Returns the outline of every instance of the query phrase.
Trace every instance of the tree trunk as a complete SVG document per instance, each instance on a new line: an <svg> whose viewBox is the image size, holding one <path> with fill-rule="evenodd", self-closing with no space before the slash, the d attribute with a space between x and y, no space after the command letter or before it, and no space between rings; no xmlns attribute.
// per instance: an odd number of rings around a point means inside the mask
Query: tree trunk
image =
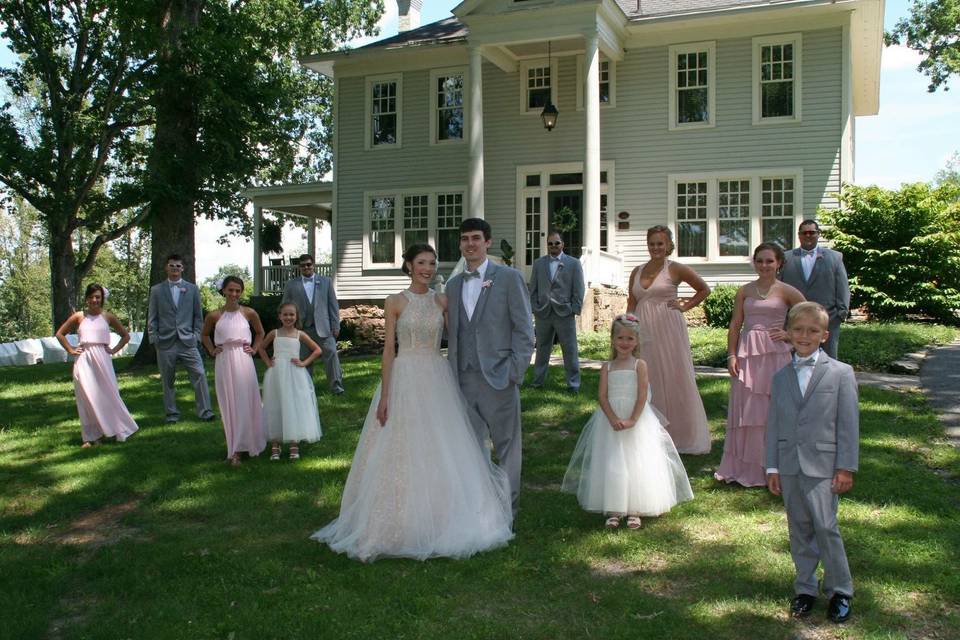
<svg viewBox="0 0 960 640"><path fill-rule="evenodd" d="M72 234L63 229L49 229L50 236L49 247L53 330L56 331L76 310L77 296L77 285L76 258L72 242Z"/></svg>
<svg viewBox="0 0 960 640"><path fill-rule="evenodd" d="M184 265L183 279L195 283L194 204L197 198L200 182L198 167L194 161L199 155L198 83L184 45L198 25L203 0L176 0L171 3L164 24L166 40L160 53L157 76L159 84L153 94L156 122L153 148L148 163L150 176L151 238L151 286L166 278L164 268L168 254L180 254ZM156 354L146 335L135 356L133 366L156 363Z"/></svg>

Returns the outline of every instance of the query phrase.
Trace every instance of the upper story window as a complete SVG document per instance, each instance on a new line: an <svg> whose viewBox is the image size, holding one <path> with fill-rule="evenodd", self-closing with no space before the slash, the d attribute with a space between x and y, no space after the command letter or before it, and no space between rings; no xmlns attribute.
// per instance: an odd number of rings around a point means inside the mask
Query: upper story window
<svg viewBox="0 0 960 640"><path fill-rule="evenodd" d="M465 69L458 68L432 71L430 76L431 90L431 115L432 143L458 142L463 141L465 130L465 83L466 73Z"/></svg>
<svg viewBox="0 0 960 640"><path fill-rule="evenodd" d="M676 233L676 251L678 259L696 262L742 262L750 257L753 247L762 242L775 242L786 250L791 248L800 210L802 170L796 168L767 171L752 170L696 174L674 175L669 176L669 220Z"/></svg>
<svg viewBox="0 0 960 640"><path fill-rule="evenodd" d="M400 75L373 77L367 79L366 104L366 139L368 148L400 146L401 131L402 84Z"/></svg>
<svg viewBox="0 0 960 640"><path fill-rule="evenodd" d="M599 63L599 102L602 107L615 107L616 77L616 62L601 56ZM584 98L585 58L581 55L577 57L577 110L583 110Z"/></svg>
<svg viewBox="0 0 960 640"><path fill-rule="evenodd" d="M715 71L716 47L714 42L705 42L683 45L676 45L669 47L670 68L670 129L683 129L715 126Z"/></svg>
<svg viewBox="0 0 960 640"><path fill-rule="evenodd" d="M802 38L801 33L753 38L753 124L779 122L792 122L800 120L801 91L801 60Z"/></svg>
<svg viewBox="0 0 960 640"><path fill-rule="evenodd" d="M557 104L557 84L558 72L556 59L549 64L545 59L536 61L528 61L521 64L521 106L523 112L539 114L547 103Z"/></svg>

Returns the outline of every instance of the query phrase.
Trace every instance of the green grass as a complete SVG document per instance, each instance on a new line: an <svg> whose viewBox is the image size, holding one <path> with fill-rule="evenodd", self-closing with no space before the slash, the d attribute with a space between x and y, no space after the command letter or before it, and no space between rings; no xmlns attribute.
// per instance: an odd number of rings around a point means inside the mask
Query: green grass
<svg viewBox="0 0 960 640"><path fill-rule="evenodd" d="M953 341L957 336L956 328L935 324L909 323L870 323L844 324L841 331L839 358L859 370L885 372L891 363L902 358L905 354ZM725 367L727 352L727 330L708 327L691 327L689 331L693 361L697 365ZM610 358L609 334L604 332L588 332L579 335L580 355L587 358L606 359ZM558 345L554 352L560 353Z"/></svg>
<svg viewBox="0 0 960 640"><path fill-rule="evenodd" d="M120 374L122 392L142 429L128 442L81 451L69 367L58 365L3 370L0 380L0 588L4 604L0 638L199 638L711 638L886 638L955 637L960 624L960 453L942 442L942 430L920 397L867 389L862 395L862 462L855 489L841 504L841 524L857 588L854 619L841 630L823 621L823 602L808 622L794 622L784 612L793 589L783 505L764 491L720 486L710 478L720 458L728 386L725 380L700 381L715 441L711 455L684 458L696 497L663 517L646 519L642 531L603 531L600 517L585 513L558 486L578 433L595 406L597 373L585 371L581 396L562 394L558 368L545 391L524 391L524 485L516 539L508 547L464 560L382 560L368 566L348 559L307 538L334 517L369 398L377 382L376 360L346 360L346 396L319 395L324 440L306 448L299 464L254 459L235 470L223 462L225 451L220 424L188 420L164 426L157 373ZM193 399L184 378L179 389L183 414Z"/></svg>

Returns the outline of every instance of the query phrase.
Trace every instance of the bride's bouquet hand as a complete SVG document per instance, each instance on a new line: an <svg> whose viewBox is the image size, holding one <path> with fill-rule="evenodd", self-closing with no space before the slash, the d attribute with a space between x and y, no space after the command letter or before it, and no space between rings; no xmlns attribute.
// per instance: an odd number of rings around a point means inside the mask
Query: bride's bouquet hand
<svg viewBox="0 0 960 640"><path fill-rule="evenodd" d="M385 426L386 422L388 418L388 402L386 398L381 397L377 407L376 415L381 427Z"/></svg>

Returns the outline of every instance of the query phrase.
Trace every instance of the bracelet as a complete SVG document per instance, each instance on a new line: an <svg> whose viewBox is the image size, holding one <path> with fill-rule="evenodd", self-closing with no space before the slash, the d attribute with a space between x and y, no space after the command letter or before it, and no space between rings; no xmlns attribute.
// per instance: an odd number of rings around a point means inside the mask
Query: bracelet
<svg viewBox="0 0 960 640"><path fill-rule="evenodd" d="M734 354L730 354L729 356L728 354L727 360L738 357Z"/></svg>

